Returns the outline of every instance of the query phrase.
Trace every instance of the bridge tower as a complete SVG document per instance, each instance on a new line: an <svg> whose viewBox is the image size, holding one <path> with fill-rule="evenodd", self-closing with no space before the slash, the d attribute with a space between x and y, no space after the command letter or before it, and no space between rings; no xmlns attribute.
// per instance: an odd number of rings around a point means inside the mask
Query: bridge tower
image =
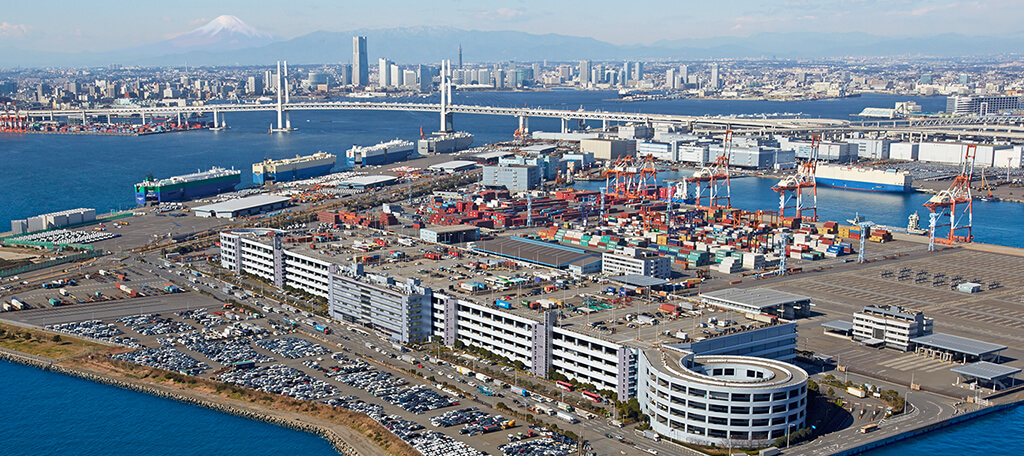
<svg viewBox="0 0 1024 456"><path fill-rule="evenodd" d="M454 131L453 120L453 114L450 109L452 102L451 60L443 60L441 65L440 78L440 132L450 132Z"/></svg>
<svg viewBox="0 0 1024 456"><path fill-rule="evenodd" d="M958 242L969 243L973 241L972 225L973 219L972 198L970 185L972 180L977 146L969 143L966 150L961 172L947 190L943 190L933 196L923 205L931 211L930 222L930 236L929 251L934 250L935 241L948 245ZM943 238L936 238L937 228L949 226L948 234ZM939 219L949 216L949 223L938 224Z"/></svg>

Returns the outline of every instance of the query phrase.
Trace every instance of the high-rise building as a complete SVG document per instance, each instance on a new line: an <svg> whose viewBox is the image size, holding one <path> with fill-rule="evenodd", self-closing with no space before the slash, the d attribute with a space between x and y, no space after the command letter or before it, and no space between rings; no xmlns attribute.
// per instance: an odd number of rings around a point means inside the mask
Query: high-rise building
<svg viewBox="0 0 1024 456"><path fill-rule="evenodd" d="M676 75L676 71L673 67L666 70L666 78L665 87L669 89L678 89L678 78Z"/></svg>
<svg viewBox="0 0 1024 456"><path fill-rule="evenodd" d="M392 63L391 61L385 58L379 58L378 85L380 87L386 87L392 85L390 75L391 77L390 67Z"/></svg>
<svg viewBox="0 0 1024 456"><path fill-rule="evenodd" d="M353 38L353 50L352 73L351 77L353 85L360 86L365 86L369 85L368 64L366 46L366 37L357 36Z"/></svg>
<svg viewBox="0 0 1024 456"><path fill-rule="evenodd" d="M418 65L418 72L419 90L422 92L429 92L432 87L432 77L428 66L422 65Z"/></svg>
<svg viewBox="0 0 1024 456"><path fill-rule="evenodd" d="M623 75L622 79L623 83L633 78L633 73L632 62L626 61L623 65L623 72L622 70Z"/></svg>
<svg viewBox="0 0 1024 456"><path fill-rule="evenodd" d="M685 85L689 83L689 74L687 65L681 65L679 69L679 76L684 89Z"/></svg>
<svg viewBox="0 0 1024 456"><path fill-rule="evenodd" d="M581 86L586 86L591 80L591 60L581 60L579 63L579 82Z"/></svg>
<svg viewBox="0 0 1024 456"><path fill-rule="evenodd" d="M405 84L402 72L400 68L397 64L391 63L389 67L390 75L391 86L399 87Z"/></svg>
<svg viewBox="0 0 1024 456"><path fill-rule="evenodd" d="M632 76L634 80L639 81L643 80L644 73L643 72L643 62L637 62L633 65L633 74Z"/></svg>
<svg viewBox="0 0 1024 456"><path fill-rule="evenodd" d="M352 65L341 65L341 66L338 72L338 84L344 86L353 84L353 76Z"/></svg>
<svg viewBox="0 0 1024 456"><path fill-rule="evenodd" d="M711 63L711 79L710 84L713 89L717 89L720 88L719 67L717 63Z"/></svg>

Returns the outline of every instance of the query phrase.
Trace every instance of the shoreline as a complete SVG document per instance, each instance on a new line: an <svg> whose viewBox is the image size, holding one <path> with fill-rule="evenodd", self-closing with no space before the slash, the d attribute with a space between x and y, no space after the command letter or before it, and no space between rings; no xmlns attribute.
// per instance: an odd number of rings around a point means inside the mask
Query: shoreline
<svg viewBox="0 0 1024 456"><path fill-rule="evenodd" d="M179 391L135 381L122 377L114 377L109 375L63 366L56 360L7 349L0 348L0 360L36 368L140 393L146 394L208 409L316 435L327 441L341 456L368 456L388 454L383 450L368 452L361 452L337 433L334 429L317 423L305 422L300 419L290 419L259 407L245 407L224 403L209 398L199 397L204 393L194 390L186 389Z"/></svg>

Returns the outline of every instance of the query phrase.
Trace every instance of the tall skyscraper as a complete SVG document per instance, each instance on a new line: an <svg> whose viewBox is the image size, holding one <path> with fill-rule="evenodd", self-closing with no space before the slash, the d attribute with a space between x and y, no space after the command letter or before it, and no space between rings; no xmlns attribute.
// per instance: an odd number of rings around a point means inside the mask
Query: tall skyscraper
<svg viewBox="0 0 1024 456"><path fill-rule="evenodd" d="M623 83L629 80L633 79L633 71L632 62L626 61L623 65L623 69L622 73L623 73L622 79Z"/></svg>
<svg viewBox="0 0 1024 456"><path fill-rule="evenodd" d="M582 60L579 64L579 81L581 86L586 86L591 80L591 60Z"/></svg>
<svg viewBox="0 0 1024 456"><path fill-rule="evenodd" d="M717 63L711 63L711 79L710 84L713 89L717 89L721 87L720 85L719 72L719 67Z"/></svg>
<svg viewBox="0 0 1024 456"><path fill-rule="evenodd" d="M643 62L635 62L633 69L634 70L633 79L637 81L643 80Z"/></svg>
<svg viewBox="0 0 1024 456"><path fill-rule="evenodd" d="M353 38L353 62L352 81L353 85L365 87L369 85L368 64L366 46L366 37L357 36Z"/></svg>
<svg viewBox="0 0 1024 456"><path fill-rule="evenodd" d="M378 86L381 87L386 87L392 85L390 75L391 77L390 68L392 62L385 58L380 58L379 61Z"/></svg>
<svg viewBox="0 0 1024 456"><path fill-rule="evenodd" d="M679 74L681 82L684 89L686 84L688 84L689 80L688 65L681 65L679 70Z"/></svg>
<svg viewBox="0 0 1024 456"><path fill-rule="evenodd" d="M676 75L676 70L673 68L668 68L666 71L666 78L665 87L668 89L678 89L678 78Z"/></svg>

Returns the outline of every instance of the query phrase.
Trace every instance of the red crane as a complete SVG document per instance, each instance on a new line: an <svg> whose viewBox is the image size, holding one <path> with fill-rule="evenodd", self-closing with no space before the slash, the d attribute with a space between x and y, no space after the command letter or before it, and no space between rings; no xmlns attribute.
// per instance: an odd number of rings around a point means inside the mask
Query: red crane
<svg viewBox="0 0 1024 456"><path fill-rule="evenodd" d="M931 211L930 222L930 236L929 251L933 251L936 241L950 246L956 242L969 243L973 241L972 225L973 221L973 214L971 190L970 184L972 180L977 146L969 143L966 150L961 172L947 190L942 190L927 201L924 206ZM949 227L948 234L941 238L936 238L938 228ZM949 216L949 223L939 223L939 219Z"/></svg>
<svg viewBox="0 0 1024 456"><path fill-rule="evenodd" d="M815 175L821 136L813 135L808 160L801 164L796 174L780 180L772 189L780 195L779 217L787 217L786 211L791 209L792 217L804 219L814 222L818 220L817 209L817 191ZM805 190L810 198L809 203L804 196ZM809 215L805 215L805 211L809 212Z"/></svg>
<svg viewBox="0 0 1024 456"><path fill-rule="evenodd" d="M703 167L690 177L685 178L686 184L696 184L694 203L696 207L713 210L721 208L731 208L731 192L728 169L729 159L732 147L732 131L727 129L723 142L722 154L715 159L709 166ZM721 196L721 192L723 185L725 196ZM701 203L706 197L707 203Z"/></svg>

